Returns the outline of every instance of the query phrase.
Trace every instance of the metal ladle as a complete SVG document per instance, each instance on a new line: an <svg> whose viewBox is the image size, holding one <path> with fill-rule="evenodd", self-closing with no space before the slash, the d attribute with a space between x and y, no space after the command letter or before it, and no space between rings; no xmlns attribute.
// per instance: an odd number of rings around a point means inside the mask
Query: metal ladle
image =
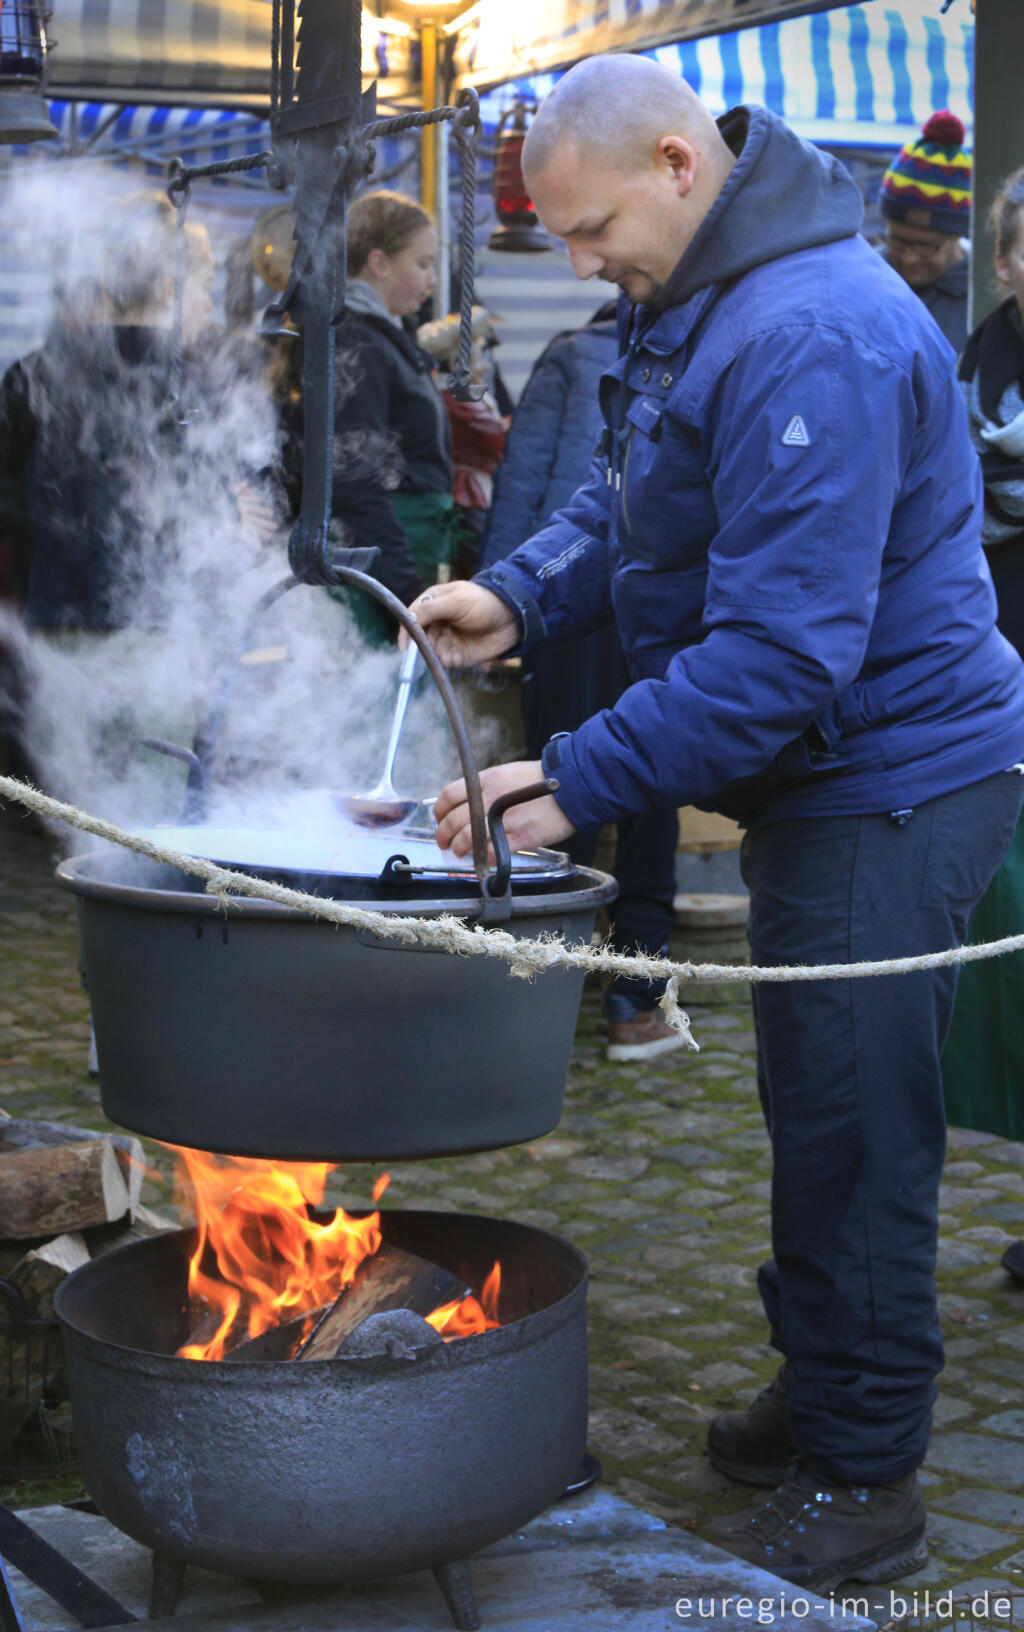
<svg viewBox="0 0 1024 1632"><path fill-rule="evenodd" d="M382 776L376 787L364 795L344 797L341 802L346 815L360 825L376 829L396 825L406 819L420 801L398 795L393 785L392 775L398 747L413 686L418 674L421 650L411 640L405 650L399 673L398 691Z"/></svg>

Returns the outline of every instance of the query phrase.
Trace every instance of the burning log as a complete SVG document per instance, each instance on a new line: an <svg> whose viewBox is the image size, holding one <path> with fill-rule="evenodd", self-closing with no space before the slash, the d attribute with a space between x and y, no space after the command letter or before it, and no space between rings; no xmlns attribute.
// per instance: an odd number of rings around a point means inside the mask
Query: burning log
<svg viewBox="0 0 1024 1632"><path fill-rule="evenodd" d="M327 1308L305 1315L299 1316L270 1328L255 1338L243 1340L222 1355L223 1360L230 1363L245 1362L286 1361L293 1358L311 1319L320 1320ZM201 1346L209 1343L216 1333L216 1322L209 1323L201 1320L189 1337L189 1344Z"/></svg>
<svg viewBox="0 0 1024 1632"><path fill-rule="evenodd" d="M294 1357L300 1362L333 1358L345 1340L371 1315L405 1308L424 1317L456 1295L460 1287L457 1275L415 1255L385 1244L374 1254L361 1263L350 1286L345 1288L319 1321L308 1339L301 1346Z"/></svg>
<svg viewBox="0 0 1024 1632"><path fill-rule="evenodd" d="M334 1359L350 1336L372 1316L405 1310L414 1318L424 1317L445 1341L486 1331L499 1325L500 1264L495 1263L477 1301L460 1276L384 1241L380 1212L352 1216L339 1207L329 1218L312 1212L322 1200L330 1164L271 1163L244 1157L218 1157L187 1148L179 1151L196 1204L197 1227L189 1261L187 1312L192 1329L175 1354L187 1360L245 1362ZM376 1205L389 1180L384 1173L375 1182L371 1198Z"/></svg>
<svg viewBox="0 0 1024 1632"><path fill-rule="evenodd" d="M0 1236L22 1240L57 1235L119 1220L130 1212L130 1195L113 1145L103 1138L86 1142L7 1150L0 1153Z"/></svg>
<svg viewBox="0 0 1024 1632"><path fill-rule="evenodd" d="M421 1320L461 1291L459 1277L416 1255L383 1245L376 1253L364 1259L351 1282L332 1304L278 1325L253 1338L234 1345L223 1359L234 1362L332 1359L343 1347L345 1354L387 1352L381 1345L365 1350L350 1347L349 1339L377 1315L405 1310ZM205 1343L214 1335L221 1315L203 1317L188 1342ZM304 1339L311 1317L316 1324Z"/></svg>

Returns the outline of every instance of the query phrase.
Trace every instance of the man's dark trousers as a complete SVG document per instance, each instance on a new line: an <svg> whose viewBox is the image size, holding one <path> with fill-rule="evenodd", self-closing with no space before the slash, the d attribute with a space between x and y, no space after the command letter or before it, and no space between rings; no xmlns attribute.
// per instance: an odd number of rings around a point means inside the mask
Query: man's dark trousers
<svg viewBox="0 0 1024 1632"><path fill-rule="evenodd" d="M775 1344L788 1358L787 1392L792 1433L801 1454L838 1482L876 1484L901 1477L921 1465L927 1446L936 1377L943 1363L935 1290L938 1190L945 1149L945 1120L939 1059L952 1015L956 969L905 975L753 986L760 1085L773 1150L772 1259L760 1270L760 1288ZM751 961L764 965L877 960L937 951L965 942L971 912L996 871L1014 832L1024 797L1024 777L1012 770L904 812L755 824L744 837L741 867L751 895Z"/></svg>

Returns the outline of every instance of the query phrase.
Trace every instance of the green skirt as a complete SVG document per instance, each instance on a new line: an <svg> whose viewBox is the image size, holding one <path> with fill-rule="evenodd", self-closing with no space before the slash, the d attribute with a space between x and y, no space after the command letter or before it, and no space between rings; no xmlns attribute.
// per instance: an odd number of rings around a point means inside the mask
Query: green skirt
<svg viewBox="0 0 1024 1632"><path fill-rule="evenodd" d="M408 541L413 560L420 575L430 583L438 582L444 568L453 560L457 543L455 511L451 494L444 493L409 494L398 492L390 495L395 513ZM331 590L331 596L351 609L362 637L371 644L380 645L395 640L397 630L395 621L376 600L361 590Z"/></svg>
<svg viewBox="0 0 1024 1632"><path fill-rule="evenodd" d="M1024 1139L1024 953L1014 953L961 966L951 1030L942 1058L943 1083L949 1123L1018 1140ZM1001 867L973 915L968 940L978 945L1024 931L1024 817Z"/></svg>

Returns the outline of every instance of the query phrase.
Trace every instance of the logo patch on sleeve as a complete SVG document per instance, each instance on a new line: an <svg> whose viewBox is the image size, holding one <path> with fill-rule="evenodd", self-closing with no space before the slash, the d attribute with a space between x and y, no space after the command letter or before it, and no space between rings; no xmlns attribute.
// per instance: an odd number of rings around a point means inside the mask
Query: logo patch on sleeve
<svg viewBox="0 0 1024 1632"><path fill-rule="evenodd" d="M810 439L802 415L796 414L791 419L781 439L784 445L794 447L805 447L810 445Z"/></svg>

